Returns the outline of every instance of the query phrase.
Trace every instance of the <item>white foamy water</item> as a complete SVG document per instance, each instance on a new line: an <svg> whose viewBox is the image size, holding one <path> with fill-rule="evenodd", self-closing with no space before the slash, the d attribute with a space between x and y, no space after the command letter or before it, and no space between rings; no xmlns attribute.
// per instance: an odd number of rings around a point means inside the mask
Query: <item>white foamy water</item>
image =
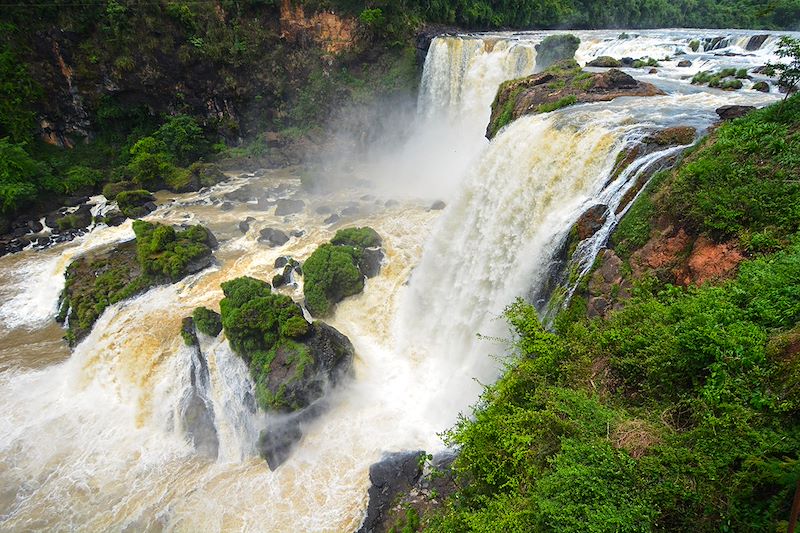
<svg viewBox="0 0 800 533"><path fill-rule="evenodd" d="M425 65L417 129L412 139L355 172L379 185L374 199L362 188L309 199L305 213L279 218L253 204L237 204L233 211L219 211L221 196L244 184L270 189L270 199L295 195L300 181L283 173L235 179L201 194L183 195L148 218L169 223L204 223L222 240L217 266L168 287L161 287L107 309L90 334L65 361L42 368L11 368L0 375L0 529L14 531L351 531L359 527L365 513L369 466L386 451L442 448L438 435L476 400L481 384L496 378L501 347L474 336L503 334L506 328L498 316L516 296L524 296L541 283L556 247L585 208L600 202L613 207L633 183L637 171L669 154L648 155L608 184L617 153L652 128L687 124L703 130L715 120L714 108L729 103L761 105L779 97L747 90L729 93L690 86L691 69L764 64L774 52L775 35L754 52L744 51L753 32L658 30L620 41L617 32L581 32L580 62L603 55L661 58L687 49L694 38L726 37L727 45L686 55L698 66L680 70L672 59L654 75L628 70L664 88L667 96L577 106L546 115L525 117L504 128L490 144L483 136L496 89L501 82L535 71L535 45L546 33L496 34L435 39ZM284 253L302 260L343 225L371 225L384 237L387 260L379 277L368 280L364 293L341 303L329 323L351 338L357 353L354 379L330 393L328 411L311 423L289 460L273 473L254 453L256 437L269 418L246 408L251 385L246 367L223 340L200 338L210 377L203 391L212 404L220 454L216 461L195 452L180 424L179 413L189 389L193 356L178 334L181 319L199 304L218 309L221 282L244 274L270 280L275 259ZM0 258L0 343L25 334L34 341L38 330L53 317L66 266L81 253L132 237L129 223L118 228L102 228L63 246ZM277 250L257 243L258 230L268 227L305 231ZM358 206L360 213L338 226L324 225L315 208ZM431 196L446 200L445 211L428 211ZM248 215L255 219L245 236L235 226ZM585 244L588 259L603 245L600 239ZM280 290L301 300L302 284ZM384 202L402 191L401 203L387 208ZM617 218L611 217L602 231L607 235Z"/></svg>

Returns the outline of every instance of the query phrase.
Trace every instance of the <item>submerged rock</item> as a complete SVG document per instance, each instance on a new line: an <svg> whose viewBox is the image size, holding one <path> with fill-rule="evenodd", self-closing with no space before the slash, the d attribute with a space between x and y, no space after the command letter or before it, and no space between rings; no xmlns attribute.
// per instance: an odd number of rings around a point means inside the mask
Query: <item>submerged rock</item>
<svg viewBox="0 0 800 533"><path fill-rule="evenodd" d="M302 212L305 208L305 203L301 200L286 199L278 200L275 211L275 216L284 216Z"/></svg>
<svg viewBox="0 0 800 533"><path fill-rule="evenodd" d="M282 246L288 242L289 236L281 230L273 228L265 228L260 231L260 235L257 242L265 243L272 247L277 247Z"/></svg>
<svg viewBox="0 0 800 533"><path fill-rule="evenodd" d="M441 201L442 200L437 200L430 206L430 210L441 210L445 209L446 205L445 202Z"/></svg>

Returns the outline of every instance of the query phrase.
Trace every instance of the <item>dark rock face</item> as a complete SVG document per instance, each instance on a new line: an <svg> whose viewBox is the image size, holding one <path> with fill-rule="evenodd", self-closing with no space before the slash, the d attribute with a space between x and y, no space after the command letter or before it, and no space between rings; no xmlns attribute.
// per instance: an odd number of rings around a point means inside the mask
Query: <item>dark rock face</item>
<svg viewBox="0 0 800 533"><path fill-rule="evenodd" d="M261 230L258 242L266 243L271 247L276 247L283 246L289 239L288 235L283 231L273 228L266 228Z"/></svg>
<svg viewBox="0 0 800 533"><path fill-rule="evenodd" d="M683 68L687 68L692 66L693 63L689 60L682 60L678 62L677 67Z"/></svg>
<svg viewBox="0 0 800 533"><path fill-rule="evenodd" d="M336 386L343 378L351 375L354 355L354 349L349 339L333 327L318 321L311 325L309 334L299 342L310 352L314 364L309 364L300 379L296 379L296 370L291 361L296 360L296 354L290 349L278 348L270 369L267 386L271 393L276 394L280 393L287 402L302 408L281 416L277 421L270 424L261 434L259 440L259 452L267 461L270 469L275 470L288 458L295 443L302 437L304 424L321 414L328 407L324 397L328 387Z"/></svg>
<svg viewBox="0 0 800 533"><path fill-rule="evenodd" d="M378 248L368 248L363 251L362 256L358 264L359 270L368 278L373 278L379 274L384 256L382 249Z"/></svg>
<svg viewBox="0 0 800 533"><path fill-rule="evenodd" d="M115 209L105 214L104 220L105 224L112 227L118 226L122 224L127 219L118 209Z"/></svg>
<svg viewBox="0 0 800 533"><path fill-rule="evenodd" d="M606 317L610 311L621 308L624 301L631 297L631 283L622 276L622 261L610 248L602 251L598 257L600 265L591 276L588 287L589 297L587 312L589 317Z"/></svg>
<svg viewBox="0 0 800 533"><path fill-rule="evenodd" d="M612 57L608 56L601 56L585 64L588 67L611 68L618 68L622 66L622 62Z"/></svg>
<svg viewBox="0 0 800 533"><path fill-rule="evenodd" d="M288 264L290 258L286 256L280 256L275 260L274 267L277 269L282 268Z"/></svg>
<svg viewBox="0 0 800 533"><path fill-rule="evenodd" d="M716 112L723 121L731 120L742 117L756 109L752 106L736 105L730 105L728 106L723 106L717 109Z"/></svg>
<svg viewBox="0 0 800 533"><path fill-rule="evenodd" d="M305 204L302 200L282 199L278 200L275 211L275 216L284 216L302 212L305 208Z"/></svg>
<svg viewBox="0 0 800 533"><path fill-rule="evenodd" d="M441 201L442 200L437 200L431 205L430 209L433 210L443 210L446 206L445 202Z"/></svg>
<svg viewBox="0 0 800 533"><path fill-rule="evenodd" d="M579 218L574 227L575 234L579 241L585 240L593 235L602 227L606 220L608 213L608 207L604 205L595 205L589 209Z"/></svg>
<svg viewBox="0 0 800 533"><path fill-rule="evenodd" d="M338 222L340 219L339 215L334 213L327 217L324 221L324 223L329 225Z"/></svg>
<svg viewBox="0 0 800 533"><path fill-rule="evenodd" d="M425 456L425 451L412 451L395 453L386 455L381 461L372 465L369 473L371 485L368 491L369 501L366 518L357 533L377 533L383 530L383 524L394 500L402 492L409 491L415 485L422 475L421 459Z"/></svg>
<svg viewBox="0 0 800 533"><path fill-rule="evenodd" d="M751 37L746 46L746 51L755 51L761 48L763 44L767 39L770 35L765 34L761 35L755 35Z"/></svg>
<svg viewBox="0 0 800 533"><path fill-rule="evenodd" d="M250 231L250 222L256 220L252 217L246 217L248 218L238 223L238 227L240 231L241 232L245 234Z"/></svg>
<svg viewBox="0 0 800 533"><path fill-rule="evenodd" d="M185 343L186 344L192 346L198 346L199 342L197 337L196 332L194 321L192 317L186 317L182 320L181 327L181 335Z"/></svg>

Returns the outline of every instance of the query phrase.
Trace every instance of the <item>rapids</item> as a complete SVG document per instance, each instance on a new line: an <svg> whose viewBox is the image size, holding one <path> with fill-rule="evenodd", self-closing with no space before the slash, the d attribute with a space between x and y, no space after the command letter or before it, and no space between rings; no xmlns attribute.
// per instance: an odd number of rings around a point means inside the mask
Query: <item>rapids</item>
<svg viewBox="0 0 800 533"><path fill-rule="evenodd" d="M412 449L441 450L438 435L477 399L482 384L496 379L504 346L475 336L504 336L503 308L518 296L532 295L543 282L558 245L585 208L600 202L615 207L641 171L677 150L645 156L614 180L608 179L619 151L656 126L691 125L703 131L716 120L714 108L731 103L763 105L780 97L749 90L727 92L691 86L688 79L699 70L761 66L773 57L777 35L770 36L757 50L745 50L755 32L714 30L653 30L618 39L619 31L575 32L583 40L576 58L583 63L601 55L671 57L655 74L631 70L632 75L659 85L668 95L577 106L546 115L523 117L502 130L490 144L483 136L496 88L502 81L535 72L535 46L548 32L451 36L434 39L425 64L413 136L402 146L382 147L353 172L351 186L321 197L303 193L295 169L234 175L230 180L201 193L159 197L160 208L146 218L163 223L204 223L221 240L215 267L108 308L87 338L70 354L53 319L66 265L78 255L132 238L130 222L116 228L100 226L73 241L41 251L29 250L0 258L0 467L0 526L3 530L162 531L353 531L365 515L369 466L385 452ZM199 304L218 309L221 282L244 274L270 280L275 258L287 254L302 260L341 226L372 225L384 238L387 258L380 275L368 281L364 293L340 303L330 323L349 337L357 350L356 378L330 393L330 410L309 425L289 461L272 473L253 449L259 429L269 422L268 415L251 413L244 404L252 385L245 366L223 340L200 339L209 365L208 397L213 406L220 452L215 462L194 451L177 417L190 384L191 355L178 334L181 319ZM304 213L279 218L255 204L240 202L230 211L219 210L225 195L245 186L265 189L271 198L298 196L307 203ZM588 268L618 219L611 215L599 234L579 247L581 268ZM305 231L275 250L257 242L258 230L268 227ZM330 227L316 208L358 206L358 213ZM236 224L250 215L255 221L247 234L240 233ZM444 212L428 209L434 198L448 202ZM691 40L699 39L714 49L691 51ZM302 285L280 289L300 301ZM692 68L677 68L677 58L693 60Z"/></svg>

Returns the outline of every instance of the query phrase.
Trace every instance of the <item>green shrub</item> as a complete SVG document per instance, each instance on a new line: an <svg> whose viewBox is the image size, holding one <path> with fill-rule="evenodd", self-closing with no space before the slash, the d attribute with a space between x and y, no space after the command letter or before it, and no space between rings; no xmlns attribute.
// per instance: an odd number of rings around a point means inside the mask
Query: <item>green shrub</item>
<svg viewBox="0 0 800 533"><path fill-rule="evenodd" d="M700 41L696 39L693 39L689 44L690 49L694 52L698 52L700 45Z"/></svg>
<svg viewBox="0 0 800 533"><path fill-rule="evenodd" d="M138 220L133 222L133 229L136 236L137 256L143 271L147 275L159 278L166 278L176 281L187 275L187 268L192 262L211 254L211 250L208 245L209 235L206 229L199 225L190 227L178 233L171 227Z"/></svg>
<svg viewBox="0 0 800 533"><path fill-rule="evenodd" d="M197 330L206 335L213 337L217 337L222 329L221 315L204 307L197 307L193 312L192 317Z"/></svg>
<svg viewBox="0 0 800 533"><path fill-rule="evenodd" d="M102 173L98 170L83 166L73 166L67 172L65 178L62 183L62 190L66 193L74 193L81 190L92 190L102 179Z"/></svg>
<svg viewBox="0 0 800 533"><path fill-rule="evenodd" d="M339 229L335 236L330 242L335 245L348 246L362 248L378 247L382 245L382 240L379 234L373 229L369 227L354 228Z"/></svg>
<svg viewBox="0 0 800 533"><path fill-rule="evenodd" d="M322 317L329 315L332 311L334 305L346 297L362 292L364 287L364 277L357 265L360 254L359 249L346 246L338 246L331 244L323 244L315 250L304 264L304 291L306 306L312 315Z"/></svg>
<svg viewBox="0 0 800 533"><path fill-rule="evenodd" d="M43 164L33 159L24 149L22 144L13 144L6 138L1 138L0 143L0 213L12 213L26 206L35 200L40 192L48 190L53 191L57 189L54 185L52 178Z"/></svg>
<svg viewBox="0 0 800 533"><path fill-rule="evenodd" d="M177 170L172 161L164 142L151 137L144 137L135 143L130 150L131 159L127 167L134 181L144 188L153 189L175 178Z"/></svg>
<svg viewBox="0 0 800 533"><path fill-rule="evenodd" d="M800 135L793 125L800 115L800 97L794 95L784 102L752 113L738 120L723 124L712 138L706 141L677 172L665 201L676 216L689 221L701 230L708 231L722 239L749 232L758 233L769 229L779 239L795 233L800 227L800 184L792 177L800 175Z"/></svg>
<svg viewBox="0 0 800 533"><path fill-rule="evenodd" d="M127 181L110 182L103 186L102 193L109 201L115 200L120 193L126 191L130 191L138 189L133 182Z"/></svg>
<svg viewBox="0 0 800 533"><path fill-rule="evenodd" d="M182 166L188 165L207 152L210 148L209 144L201 127L193 117L186 115L176 115L168 117L165 123L153 134L153 138L163 143L163 150L154 150L167 152L176 163Z"/></svg>

